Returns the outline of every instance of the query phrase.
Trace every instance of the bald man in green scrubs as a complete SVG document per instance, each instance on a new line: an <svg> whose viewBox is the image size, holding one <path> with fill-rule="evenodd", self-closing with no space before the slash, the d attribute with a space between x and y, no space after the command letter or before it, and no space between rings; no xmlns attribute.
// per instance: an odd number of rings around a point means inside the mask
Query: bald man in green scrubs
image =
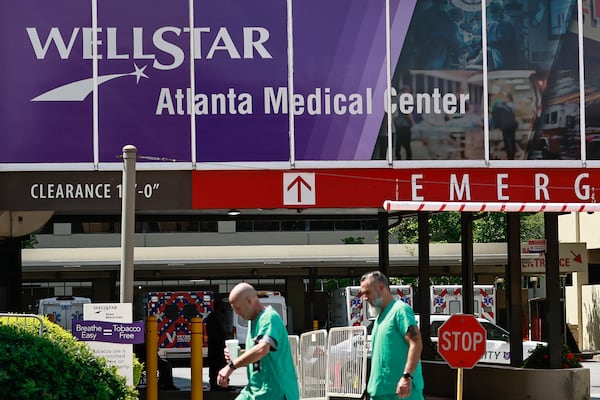
<svg viewBox="0 0 600 400"><path fill-rule="evenodd" d="M230 294L229 301L235 313L249 321L245 352L234 360L229 357L229 353L225 350L225 357L228 363L224 368L219 371L217 378L220 386L227 387L229 383L229 378L235 369L247 366L248 383L237 396L235 400L299 400L298 382L288 338L288 333L280 316L272 307L266 307L260 302L255 288L246 283L240 283L233 288Z"/></svg>
<svg viewBox="0 0 600 400"><path fill-rule="evenodd" d="M413 310L403 301L395 299L390 291L388 278L379 271L373 271L361 276L361 293L363 297L379 314L372 331L371 354L371 370L367 390L372 400L380 400L411 399L418 400L423 399L423 389L424 383L421 368L420 358L422 349L422 341Z"/></svg>

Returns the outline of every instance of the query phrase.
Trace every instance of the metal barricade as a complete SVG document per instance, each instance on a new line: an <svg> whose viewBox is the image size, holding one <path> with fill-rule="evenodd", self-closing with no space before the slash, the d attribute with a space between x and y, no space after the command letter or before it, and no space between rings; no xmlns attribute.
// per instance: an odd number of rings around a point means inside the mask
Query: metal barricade
<svg viewBox="0 0 600 400"><path fill-rule="evenodd" d="M299 354L299 336L297 335L288 335L288 339L292 356L292 357L294 364L299 383L300 383L299 372L300 369L299 364L300 359Z"/></svg>
<svg viewBox="0 0 600 400"><path fill-rule="evenodd" d="M326 376L327 362L327 330L323 329L302 333L300 337L300 399L325 399Z"/></svg>
<svg viewBox="0 0 600 400"><path fill-rule="evenodd" d="M12 325L19 325L25 327L27 327L32 325L39 326L39 336L43 336L43 317L39 315L33 314L24 314L4 313L0 313L0 323L5 323L4 320L6 320Z"/></svg>
<svg viewBox="0 0 600 400"><path fill-rule="evenodd" d="M326 397L335 397L360 398L366 386L367 370L367 356L368 348L366 327L362 326L356 326L354 327L343 327L331 328L329 332L327 345L328 353L328 357L326 373Z"/></svg>

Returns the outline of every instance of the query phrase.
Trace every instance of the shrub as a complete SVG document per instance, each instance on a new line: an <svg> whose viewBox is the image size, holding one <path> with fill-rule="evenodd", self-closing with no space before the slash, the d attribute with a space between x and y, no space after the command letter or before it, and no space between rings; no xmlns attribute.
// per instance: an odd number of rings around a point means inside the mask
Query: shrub
<svg viewBox="0 0 600 400"><path fill-rule="evenodd" d="M8 400L16 399L57 400L130 400L137 399L137 393L134 388L128 386L125 379L117 374L116 367L109 366L104 358L96 357L92 350L82 342L78 342L71 334L57 325L45 319L43 336L39 336L37 323L14 323L15 318L0 320L0 331L0 398Z"/></svg>
<svg viewBox="0 0 600 400"><path fill-rule="evenodd" d="M140 362L138 358L134 355L133 364L133 382L135 387L139 384L144 368L144 363Z"/></svg>
<svg viewBox="0 0 600 400"><path fill-rule="evenodd" d="M527 359L524 360L523 367L525 368L550 369L549 362L550 357L549 354L549 346L539 344L530 354ZM581 368L582 366L580 363L582 359L573 354L567 346L563 343L561 354L562 368Z"/></svg>

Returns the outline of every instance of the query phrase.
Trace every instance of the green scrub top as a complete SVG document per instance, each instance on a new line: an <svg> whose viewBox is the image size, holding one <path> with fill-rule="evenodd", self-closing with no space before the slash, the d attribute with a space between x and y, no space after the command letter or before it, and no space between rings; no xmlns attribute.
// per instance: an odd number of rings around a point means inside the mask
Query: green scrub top
<svg viewBox="0 0 600 400"><path fill-rule="evenodd" d="M246 349L250 349L257 343L265 341L271 345L271 352L257 362L247 366L248 383L236 398L238 400L299 400L299 392L296 371L293 361L286 328L280 316L272 307L268 306L253 320L249 322Z"/></svg>
<svg viewBox="0 0 600 400"><path fill-rule="evenodd" d="M373 327L371 344L372 348L372 365L367 390L371 397L377 399L398 399L396 392L397 384L404 372L409 346L404 338L410 326L417 326L413 311L407 304L399 300L394 300L381 312ZM408 399L423 399L423 388L424 384L420 360L413 374L411 395Z"/></svg>

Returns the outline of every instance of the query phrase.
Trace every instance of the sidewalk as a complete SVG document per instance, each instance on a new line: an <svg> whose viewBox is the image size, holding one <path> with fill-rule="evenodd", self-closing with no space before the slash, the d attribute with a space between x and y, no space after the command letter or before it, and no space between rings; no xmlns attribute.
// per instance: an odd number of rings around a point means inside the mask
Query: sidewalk
<svg viewBox="0 0 600 400"><path fill-rule="evenodd" d="M191 391L160 391L158 396L158 400L191 400ZM217 392L203 391L203 400L233 400L239 391L225 392ZM454 400L451 398L431 396L425 395L425 400ZM139 400L146 400L145 390L144 392L140 392Z"/></svg>
<svg viewBox="0 0 600 400"><path fill-rule="evenodd" d="M203 400L233 400L245 385L247 381L245 369L239 369L235 371L231 377L231 387L235 389L234 391L209 391L208 376L208 368L204 367L202 372L203 388L204 386L203 396ZM174 384L181 389L177 391L167 390L158 391L158 400L191 400L191 372L190 368L173 368ZM425 400L453 400L452 398L440 397L439 396L425 395ZM140 393L139 400L146 400L146 393L144 388L138 389Z"/></svg>
<svg viewBox="0 0 600 400"><path fill-rule="evenodd" d="M158 396L158 400L191 400L191 391L180 390L182 391L159 391ZM235 391L228 392L222 391L203 391L203 400L233 400L236 396L239 390ZM140 390L140 395L139 400L146 400L146 393L144 389Z"/></svg>

